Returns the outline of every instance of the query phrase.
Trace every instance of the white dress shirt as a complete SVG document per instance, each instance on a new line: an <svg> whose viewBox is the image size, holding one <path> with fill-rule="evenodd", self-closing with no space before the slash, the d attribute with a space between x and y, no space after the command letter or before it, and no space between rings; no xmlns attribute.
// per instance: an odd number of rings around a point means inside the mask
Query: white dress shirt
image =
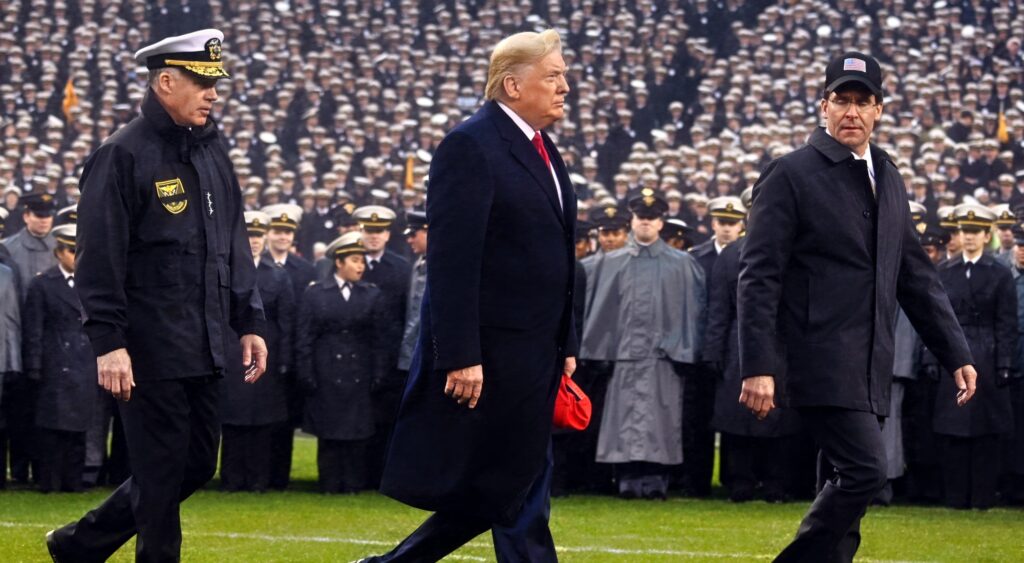
<svg viewBox="0 0 1024 563"><path fill-rule="evenodd" d="M516 113L501 102L497 102L499 106L515 123L519 127L530 142L532 146L534 136L537 132ZM556 174L552 162L549 167L557 193L560 209L564 208L563 204L561 187Z"/></svg>

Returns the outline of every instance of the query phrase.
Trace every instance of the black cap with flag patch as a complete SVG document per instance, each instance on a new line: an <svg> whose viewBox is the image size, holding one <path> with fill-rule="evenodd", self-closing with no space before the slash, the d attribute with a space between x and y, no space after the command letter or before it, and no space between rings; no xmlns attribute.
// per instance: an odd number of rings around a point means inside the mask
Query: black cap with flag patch
<svg viewBox="0 0 1024 563"><path fill-rule="evenodd" d="M881 70L877 61L869 55L857 52L851 51L843 54L831 61L827 67L824 91L826 93L833 92L842 85L852 82L860 83L866 87L879 99L883 96Z"/></svg>

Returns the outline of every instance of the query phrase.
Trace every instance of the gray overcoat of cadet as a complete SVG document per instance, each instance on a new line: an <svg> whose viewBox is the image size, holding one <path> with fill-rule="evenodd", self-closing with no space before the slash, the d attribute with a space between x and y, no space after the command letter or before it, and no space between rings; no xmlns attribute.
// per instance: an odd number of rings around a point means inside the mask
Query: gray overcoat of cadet
<svg viewBox="0 0 1024 563"><path fill-rule="evenodd" d="M598 443L597 461L607 463L643 461L669 465L682 463L682 427L681 378L674 364L694 364L699 360L704 310L705 280L701 267L692 256L671 247L660 239L645 248L631 238L625 247L604 255L594 266L593 301L586 318L580 353L581 359L615 362L614 372L608 387Z"/></svg>
<svg viewBox="0 0 1024 563"><path fill-rule="evenodd" d="M29 283L32 279L57 263L53 253L55 242L52 236L48 234L44 237L36 237L31 234L24 228L2 242L10 253L11 259L17 266L17 270L20 277L19 284L22 293L20 297L24 301Z"/></svg>
<svg viewBox="0 0 1024 563"><path fill-rule="evenodd" d="M736 306L740 255L747 239L742 238L724 248L715 263L709 285L710 294L708 304L706 339L702 354L704 361L717 365L721 370L722 379L715 389L715 401L711 426L718 431L739 436L766 438L780 437L795 434L799 429L799 421L795 412L786 408L773 409L764 420L759 420L743 405L738 402L742 385L739 360L738 320Z"/></svg>
<svg viewBox="0 0 1024 563"><path fill-rule="evenodd" d="M402 342L399 353L398 370L408 371L419 334L420 320L420 313L423 295L425 291L427 279L426 275L427 271L425 259L421 257L414 264L411 271L411 281L406 306L405 324Z"/></svg>
<svg viewBox="0 0 1024 563"><path fill-rule="evenodd" d="M98 400L97 391L96 359L89 340L82 328L82 308L77 294L68 284L59 268L54 266L31 281L23 310L23 366L26 374L38 379L34 425L40 428L70 432L85 432L91 423Z"/></svg>
<svg viewBox="0 0 1024 563"><path fill-rule="evenodd" d="M890 400L889 416L882 428L882 436L888 463L887 478L891 480L901 477L904 473L906 463L903 442L902 408L905 392L905 383L917 379L918 360L920 353L920 340L909 319L901 308L897 313L896 325L894 331L894 356L893 379Z"/></svg>

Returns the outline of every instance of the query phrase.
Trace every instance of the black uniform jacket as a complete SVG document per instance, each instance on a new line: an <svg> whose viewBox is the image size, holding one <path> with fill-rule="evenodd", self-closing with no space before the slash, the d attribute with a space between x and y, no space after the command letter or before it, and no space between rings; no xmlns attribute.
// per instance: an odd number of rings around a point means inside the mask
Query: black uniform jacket
<svg viewBox="0 0 1024 563"><path fill-rule="evenodd" d="M380 289L365 282L354 283L348 302L344 299L334 276L309 287L303 295L296 327L296 345L297 375L303 387L313 392L305 404L304 430L322 439L339 440L357 440L371 437L375 429L371 397L372 386L392 367L387 361L387 343L380 336L385 328L385 302Z"/></svg>
<svg viewBox="0 0 1024 563"><path fill-rule="evenodd" d="M98 396L96 362L92 349L82 327L82 311L78 296L68 284L59 268L55 266L33 279L29 285L27 299L22 312L23 334L23 363L26 373L39 375L34 423L41 428L73 432L85 432L90 425Z"/></svg>
<svg viewBox="0 0 1024 563"><path fill-rule="evenodd" d="M86 314L85 327L97 356L125 346L132 359L135 379L163 379L216 374L240 365L241 359L228 353L233 333L264 335L264 317L242 214L241 193L230 162L212 118L205 127L188 129L175 124L151 91L142 102L142 114L111 136L86 161L81 182L82 195L79 205L76 287Z"/></svg>
<svg viewBox="0 0 1024 563"><path fill-rule="evenodd" d="M493 522L510 522L518 512L530 486L542 471L550 438L553 407L564 356L575 356L578 346L573 315L575 259L574 244L576 205L572 183L555 145L543 139L561 187L561 203L550 171L528 138L494 101L488 103L456 128L440 144L431 165L431 193L427 207L430 235L427 257L427 286L422 308L420 340L412 362L381 485L382 492L405 503L428 510L455 512ZM484 382L481 398L473 411L443 394L447 371L482 364Z"/></svg>
<svg viewBox="0 0 1024 563"><path fill-rule="evenodd" d="M966 275L966 264L962 258L946 261L939 268L939 274L969 344L978 374L976 395L968 404L958 408L955 399L957 391L952 376L940 378L935 405L933 428L937 433L962 437L973 437L1011 432L1014 422L1010 388L997 388L995 376L999 369L1013 369L1018 346L1017 297L1011 271L989 254L984 254L972 268L970 279Z"/></svg>
<svg viewBox="0 0 1024 563"><path fill-rule="evenodd" d="M851 151L819 128L812 134L807 145L772 162L755 185L753 207L741 260L738 301L742 377L771 373L777 380L776 389L783 391L780 402L795 406L831 406L888 415L897 305L901 306L922 338L944 366L951 370L972 362L970 352L934 268L921 247L911 221L903 183L894 162L883 150L870 146L876 181L877 202L872 190L864 160L854 160Z"/></svg>
<svg viewBox="0 0 1024 563"><path fill-rule="evenodd" d="M222 396L222 422L229 425L248 426L264 425L284 421L288 415L287 389L291 375L294 322L297 311L297 303L289 275L283 268L278 266L268 256L262 256L257 268L257 283L266 318L266 343L268 350L267 372L255 383L245 383L241 368L227 372L231 375L221 380Z"/></svg>
<svg viewBox="0 0 1024 563"><path fill-rule="evenodd" d="M735 435L753 437L779 437L794 434L800 429L794 411L785 408L773 409L764 420L759 420L743 405L738 402L742 385L739 363L738 327L736 305L739 270L739 258L747 239L743 237L725 248L714 262L710 276L706 331L702 359L706 362L716 365L721 371L721 379L715 387L714 409L711 424L715 430Z"/></svg>

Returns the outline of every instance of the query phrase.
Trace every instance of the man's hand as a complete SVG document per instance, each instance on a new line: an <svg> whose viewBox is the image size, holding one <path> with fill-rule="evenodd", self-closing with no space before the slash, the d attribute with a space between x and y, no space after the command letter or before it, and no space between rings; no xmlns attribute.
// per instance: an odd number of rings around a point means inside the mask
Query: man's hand
<svg viewBox="0 0 1024 563"><path fill-rule="evenodd" d="M264 341L260 336L253 334L242 335L240 340L242 351L242 362L245 367L245 375L244 379L246 383L255 383L262 375L266 370L268 353L266 345Z"/></svg>
<svg viewBox="0 0 1024 563"><path fill-rule="evenodd" d="M765 419L771 410L775 408L774 399L774 378L770 375L761 375L743 379L741 394L739 398L739 402L745 405L760 420Z"/></svg>
<svg viewBox="0 0 1024 563"><path fill-rule="evenodd" d="M577 365L575 357L566 357L565 359L563 371L564 374L571 378L574 374L576 370Z"/></svg>
<svg viewBox="0 0 1024 563"><path fill-rule="evenodd" d="M467 404L470 409L474 409L482 393L483 379L482 365L477 365L451 371L447 374L447 378L444 393L457 401L460 405Z"/></svg>
<svg viewBox="0 0 1024 563"><path fill-rule="evenodd" d="M974 396L976 389L977 372L972 365L965 365L954 371L954 378L958 391L956 399L958 406L963 406Z"/></svg>
<svg viewBox="0 0 1024 563"><path fill-rule="evenodd" d="M132 389L135 385L133 375L131 360L125 348L119 348L97 358L98 384L113 395L117 399L129 402Z"/></svg>

